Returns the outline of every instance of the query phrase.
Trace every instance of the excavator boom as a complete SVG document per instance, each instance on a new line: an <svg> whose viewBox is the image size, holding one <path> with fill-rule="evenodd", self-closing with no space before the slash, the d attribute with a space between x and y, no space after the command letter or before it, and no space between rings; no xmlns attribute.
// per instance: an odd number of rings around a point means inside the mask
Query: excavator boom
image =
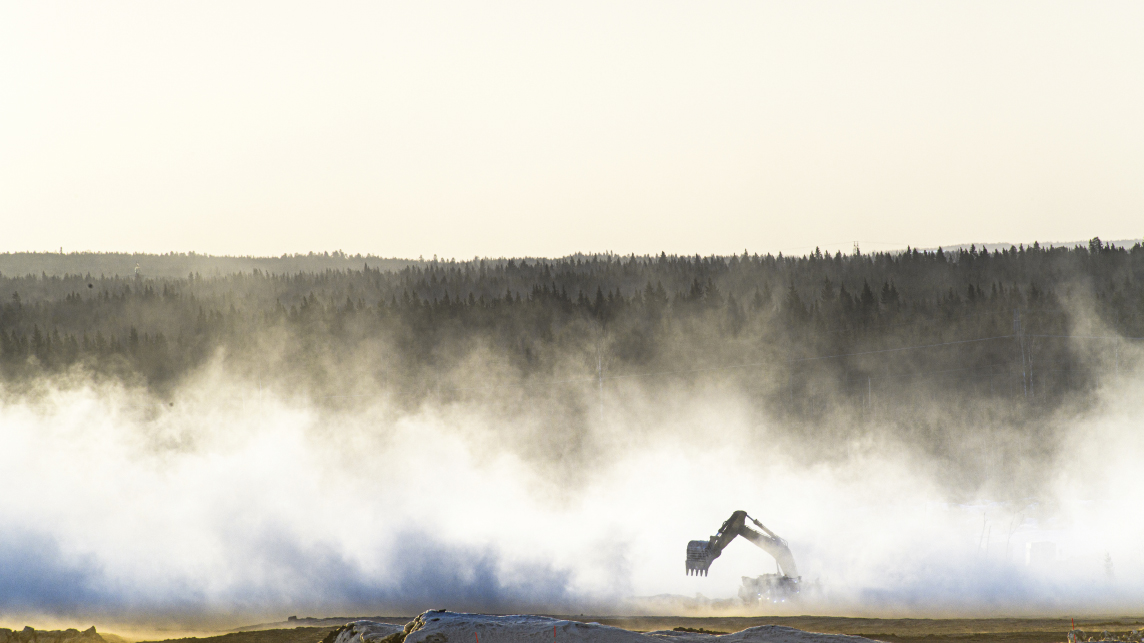
<svg viewBox="0 0 1144 643"><path fill-rule="evenodd" d="M781 576L794 579L799 577L793 555L786 542L761 524L758 520L749 517L745 511L735 511L723 524L715 535L706 540L694 540L689 542L687 547L686 570L688 575L706 575L711 564L735 537L741 536L767 552L777 560ZM759 533L745 524L748 519L765 533Z"/></svg>

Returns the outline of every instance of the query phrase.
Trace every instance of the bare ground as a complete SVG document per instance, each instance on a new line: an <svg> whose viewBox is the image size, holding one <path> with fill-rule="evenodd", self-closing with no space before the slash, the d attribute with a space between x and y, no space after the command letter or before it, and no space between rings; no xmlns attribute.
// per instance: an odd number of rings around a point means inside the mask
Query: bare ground
<svg viewBox="0 0 1144 643"><path fill-rule="evenodd" d="M647 631L680 628L716 633L729 633L760 625L781 625L815 632L857 635L890 643L1063 643L1070 626L1069 620L1041 618L1029 619L1001 618L979 619L890 619L805 616L785 617L625 617L559 616L564 619L586 622L594 622L636 631ZM337 626L323 621L321 626L300 627L236 632L218 636L185 638L141 643L317 643ZM1098 633L1102 631L1121 632L1144 628L1144 617L1121 617L1106 619L1078 619L1075 626L1090 633ZM398 622L391 617L384 620ZM357 619L346 617L346 622Z"/></svg>
<svg viewBox="0 0 1144 643"><path fill-rule="evenodd" d="M855 635L893 643L1063 643L1070 628L1070 619L1037 618L1033 619L1001 618L978 619L893 619L806 616L787 617L632 617L626 618L604 617L588 619L579 616L576 620L593 620L602 624L642 631L670 629L681 627L729 633L760 625L780 625L814 632ZM1109 619L1076 619L1076 627L1087 632L1124 632L1144 627L1144 617L1122 617Z"/></svg>

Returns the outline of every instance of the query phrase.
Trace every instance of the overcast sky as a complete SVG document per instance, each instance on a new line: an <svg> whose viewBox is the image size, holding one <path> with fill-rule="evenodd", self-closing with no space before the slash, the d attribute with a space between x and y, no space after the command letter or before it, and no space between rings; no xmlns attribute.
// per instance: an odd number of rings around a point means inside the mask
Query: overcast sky
<svg viewBox="0 0 1144 643"><path fill-rule="evenodd" d="M0 251L60 250L188 251L258 255L340 249L392 257L555 256L581 251L654 253L805 252L816 245L846 249L857 239L867 249L979 242L1141 237L1144 223L1144 2L972 2L529 2L286 3L282 2L4 2L0 15Z"/></svg>

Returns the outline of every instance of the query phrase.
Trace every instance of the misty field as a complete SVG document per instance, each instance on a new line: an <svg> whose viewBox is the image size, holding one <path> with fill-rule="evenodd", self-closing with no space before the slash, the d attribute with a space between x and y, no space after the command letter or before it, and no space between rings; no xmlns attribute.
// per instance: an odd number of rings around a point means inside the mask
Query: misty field
<svg viewBox="0 0 1144 643"><path fill-rule="evenodd" d="M0 451L19 492L0 496L0 597L5 621L43 614L101 614L115 623L219 621L234 626L279 613L414 613L437 606L470 611L713 617L810 614L1026 616L1131 613L1142 590L1139 464L1144 450L1136 409L1144 318L1144 249L1094 241L1072 248L1026 247L843 255L619 256L404 262L338 254L265 259L164 255L0 255ZM684 575L684 545L709 537L735 509L746 509L789 542L803 579L797 602L745 605L735 598L742 577L774 572L774 561L748 544L735 543L702 578ZM854 629L824 621L815 627L896 641L961 636L960 630ZM989 641L1049 641L1068 630L1054 623L991 631ZM704 630L733 625L697 621Z"/></svg>
<svg viewBox="0 0 1144 643"><path fill-rule="evenodd" d="M1144 1L650 0L355 2L0 1L0 617L1 643L1140 643L1144 617L1144 228Z"/></svg>

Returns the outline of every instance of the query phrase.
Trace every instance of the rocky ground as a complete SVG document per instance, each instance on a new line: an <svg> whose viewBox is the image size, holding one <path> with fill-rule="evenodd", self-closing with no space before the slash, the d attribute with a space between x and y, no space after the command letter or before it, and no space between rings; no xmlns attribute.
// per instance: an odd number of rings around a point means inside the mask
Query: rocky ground
<svg viewBox="0 0 1144 643"><path fill-rule="evenodd" d="M809 632L781 625L760 625L725 634L714 634L698 631L694 628L679 628L642 632L599 623L531 615L514 615L500 616L448 612L444 610L431 610L422 614L403 626L369 621L358 621L347 624L331 632L321 643L459 643L470 640L479 643L483 637L487 643L817 643L871 643L869 639L846 635Z"/></svg>

